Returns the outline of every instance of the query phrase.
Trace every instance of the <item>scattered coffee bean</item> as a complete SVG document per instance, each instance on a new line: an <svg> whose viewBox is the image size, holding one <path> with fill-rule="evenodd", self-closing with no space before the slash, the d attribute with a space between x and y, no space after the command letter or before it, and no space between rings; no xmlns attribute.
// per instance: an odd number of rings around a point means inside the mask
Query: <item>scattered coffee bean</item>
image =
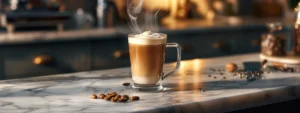
<svg viewBox="0 0 300 113"><path fill-rule="evenodd" d="M125 98L121 98L117 100L119 101L117 102L127 102L129 100Z"/></svg>
<svg viewBox="0 0 300 113"><path fill-rule="evenodd" d="M263 71L259 71L259 73L263 74L265 72Z"/></svg>
<svg viewBox="0 0 300 113"><path fill-rule="evenodd" d="M211 75L208 75L208 77L211 77Z"/></svg>
<svg viewBox="0 0 300 113"><path fill-rule="evenodd" d="M123 97L121 95L117 95L118 99L119 98Z"/></svg>
<svg viewBox="0 0 300 113"><path fill-rule="evenodd" d="M205 92L205 90L201 88L199 88L199 91L204 92Z"/></svg>
<svg viewBox="0 0 300 113"><path fill-rule="evenodd" d="M132 101L135 101L141 99L137 96L133 96L129 99Z"/></svg>
<svg viewBox="0 0 300 113"><path fill-rule="evenodd" d="M220 68L218 71L221 72Z"/></svg>
<svg viewBox="0 0 300 113"><path fill-rule="evenodd" d="M223 75L223 73L220 73L220 75Z"/></svg>
<svg viewBox="0 0 300 113"><path fill-rule="evenodd" d="M113 102L114 102L118 101L119 97L117 96L114 97L110 100Z"/></svg>
<svg viewBox="0 0 300 113"><path fill-rule="evenodd" d="M110 92L107 94L118 94L115 92Z"/></svg>
<svg viewBox="0 0 300 113"><path fill-rule="evenodd" d="M232 72L236 71L238 67L237 66L235 63L228 63L225 65L226 71L231 72Z"/></svg>
<svg viewBox="0 0 300 113"><path fill-rule="evenodd" d="M103 99L109 101L110 100L114 97L110 95L108 95Z"/></svg>
<svg viewBox="0 0 300 113"><path fill-rule="evenodd" d="M97 99L97 95L95 94L93 94L89 97L92 99Z"/></svg>
<svg viewBox="0 0 300 113"><path fill-rule="evenodd" d="M118 94L115 92L111 92L106 95L112 96L116 96Z"/></svg>
<svg viewBox="0 0 300 113"><path fill-rule="evenodd" d="M114 98L110 100L113 102L117 102L118 100L119 99L114 99Z"/></svg>
<svg viewBox="0 0 300 113"><path fill-rule="evenodd" d="M109 93L105 94L107 95L103 94L99 94L99 99L102 99L113 102L127 102L129 99L133 101L141 99L137 96L132 96L131 98L127 95L122 95L122 96L117 94L116 92L111 92ZM96 94L92 94L90 98L95 99L97 99L98 98Z"/></svg>
<svg viewBox="0 0 300 113"><path fill-rule="evenodd" d="M128 82L121 84L124 86L129 86L130 84L131 83L126 83Z"/></svg>
<svg viewBox="0 0 300 113"><path fill-rule="evenodd" d="M287 72L294 72L294 69L292 68L287 68Z"/></svg>
<svg viewBox="0 0 300 113"><path fill-rule="evenodd" d="M226 77L223 77L223 79L226 79Z"/></svg>
<svg viewBox="0 0 300 113"><path fill-rule="evenodd" d="M217 77L214 77L215 80Z"/></svg>
<svg viewBox="0 0 300 113"><path fill-rule="evenodd" d="M128 95L124 95L120 98L125 98L129 99L129 96Z"/></svg>
<svg viewBox="0 0 300 113"><path fill-rule="evenodd" d="M106 95L104 94L100 94L99 97L99 99L104 99Z"/></svg>

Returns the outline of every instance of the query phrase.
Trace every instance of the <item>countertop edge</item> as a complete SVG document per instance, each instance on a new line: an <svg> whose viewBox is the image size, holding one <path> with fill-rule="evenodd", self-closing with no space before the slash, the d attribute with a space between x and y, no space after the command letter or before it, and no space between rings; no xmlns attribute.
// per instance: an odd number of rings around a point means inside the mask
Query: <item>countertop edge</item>
<svg viewBox="0 0 300 113"><path fill-rule="evenodd" d="M266 90L262 90L246 94L247 95L243 94L232 96L227 96L222 98L214 99L210 99L198 102L187 103L181 104L177 104L170 106L141 111L136 111L133 113L161 113L159 112L168 113L189 113L197 111L202 111L199 113L212 113L229 112L248 108L257 107L265 105L273 104L291 100L300 98L300 85L295 85L297 86L287 86L275 88L271 88Z"/></svg>

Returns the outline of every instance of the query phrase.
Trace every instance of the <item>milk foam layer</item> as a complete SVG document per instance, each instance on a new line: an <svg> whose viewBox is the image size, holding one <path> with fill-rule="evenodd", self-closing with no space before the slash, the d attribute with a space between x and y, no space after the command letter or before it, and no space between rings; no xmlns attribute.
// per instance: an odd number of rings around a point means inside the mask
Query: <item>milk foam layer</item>
<svg viewBox="0 0 300 113"><path fill-rule="evenodd" d="M137 34L133 36L130 36L128 40L129 42L129 43L133 44L148 45L154 45L165 44L167 39L166 35L159 33L153 33L150 31L146 31L140 34Z"/></svg>
<svg viewBox="0 0 300 113"><path fill-rule="evenodd" d="M151 85L156 84L160 81L160 77L156 76L134 76L132 77L134 82L134 83L141 84L153 84Z"/></svg>

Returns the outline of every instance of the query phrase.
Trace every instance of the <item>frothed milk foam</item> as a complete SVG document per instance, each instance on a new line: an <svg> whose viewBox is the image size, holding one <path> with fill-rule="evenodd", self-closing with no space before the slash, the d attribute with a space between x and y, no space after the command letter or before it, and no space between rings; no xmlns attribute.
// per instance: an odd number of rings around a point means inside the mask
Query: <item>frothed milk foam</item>
<svg viewBox="0 0 300 113"><path fill-rule="evenodd" d="M141 84L156 84L160 81L162 74L162 67L164 62L165 54L166 42L167 38L165 35L157 33L152 33L149 31L147 31L140 34L133 35L128 38L130 54L130 60L131 64L132 76L134 83Z"/></svg>
<svg viewBox="0 0 300 113"><path fill-rule="evenodd" d="M129 37L129 43L131 44L146 45L152 45L165 44L166 42L166 37L164 36L161 35L163 34L155 33L151 33L151 31L146 31L140 34L137 34L131 37Z"/></svg>

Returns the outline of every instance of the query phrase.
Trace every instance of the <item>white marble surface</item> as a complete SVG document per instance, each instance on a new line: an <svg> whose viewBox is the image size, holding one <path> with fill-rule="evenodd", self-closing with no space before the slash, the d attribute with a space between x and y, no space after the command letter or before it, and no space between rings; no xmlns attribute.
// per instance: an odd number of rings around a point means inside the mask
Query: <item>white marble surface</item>
<svg viewBox="0 0 300 113"><path fill-rule="evenodd" d="M225 63L230 62L236 62L240 68L244 61L259 61L259 54L247 54L243 55L205 59L197 59L182 62L181 70L176 74L164 80L165 91L148 93L142 92L135 92L129 87L122 86L122 82L131 82L130 69L126 68L69 74L38 77L22 79L6 80L0 81L0 113L107 113L130 112L153 113L187 113L198 112L209 113L230 111L245 108L284 101L300 97L300 73L283 73L279 72L265 73L262 79L250 82L244 79L234 78L226 74L221 75L218 69L222 70ZM89 96L93 93L107 93L115 90L117 93L140 96L141 100L133 102L121 103L115 103L97 99L90 99ZM175 64L167 64L165 68L171 68ZM216 68L217 72L210 71L210 68ZM205 91L198 90L200 88L204 89ZM210 73L211 77L208 76Z"/></svg>

